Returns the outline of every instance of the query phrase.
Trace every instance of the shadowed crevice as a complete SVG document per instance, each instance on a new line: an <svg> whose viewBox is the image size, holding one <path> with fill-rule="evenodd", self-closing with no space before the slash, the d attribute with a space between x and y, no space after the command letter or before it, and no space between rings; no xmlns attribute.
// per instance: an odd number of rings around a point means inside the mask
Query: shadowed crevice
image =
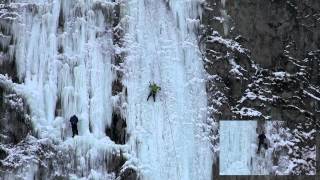
<svg viewBox="0 0 320 180"><path fill-rule="evenodd" d="M114 112L113 111L112 117L112 121L111 126L106 128L105 132L107 136L117 144L125 144L126 140L126 129L127 125L125 119L124 119L118 114Z"/></svg>

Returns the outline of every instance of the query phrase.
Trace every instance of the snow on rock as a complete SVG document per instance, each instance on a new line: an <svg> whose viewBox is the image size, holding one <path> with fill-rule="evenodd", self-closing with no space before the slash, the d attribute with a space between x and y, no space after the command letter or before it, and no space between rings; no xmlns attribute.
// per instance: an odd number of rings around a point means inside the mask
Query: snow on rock
<svg viewBox="0 0 320 180"><path fill-rule="evenodd" d="M46 155L45 156L49 158L49 157L53 155L51 151L45 152L39 152L38 150L40 149L39 146L50 143L51 142L47 140L43 140L39 141L34 137L28 135L25 140L24 140L14 147L11 145L2 145L1 143L0 147L6 151L8 155L7 157L1 160L2 166L13 167L18 167L26 163L28 163L33 159L38 159L38 153L46 153Z"/></svg>
<svg viewBox="0 0 320 180"><path fill-rule="evenodd" d="M319 127L319 70L319 52L318 39L309 37L318 37L319 33L316 24L319 12L318 3L312 5L308 2L301 2L299 6L289 1L284 3L273 1L258 1L250 0L250 3L234 3L234 1L209 1L204 2L204 15L202 27L203 36L200 38L204 41L203 50L205 57L205 68L208 73L216 78L207 83L209 98L214 104L210 110L220 119L237 119L246 120L251 119L288 121L283 127L289 128L288 133L292 133L297 128L297 132L292 134L292 139L283 140L278 148L283 150L276 150L276 154L289 152L292 154L284 155L275 154L273 160L280 162L272 173L281 174L309 175L314 174L315 167L315 159L309 154L314 154L314 135L312 129ZM222 24L216 20L221 14L229 16L230 26L226 28L226 20ZM230 57L246 71L239 71L230 61ZM291 36L287 38L288 32L283 30L283 19L289 28ZM307 21L309 35L299 30L306 27ZM293 18L286 19L280 14L286 14ZM275 11L270 11L267 7L272 7ZM246 49L243 54L239 48ZM251 16L253 12L259 16ZM291 9L285 9L288 4ZM238 72L243 73L241 77Z"/></svg>
<svg viewBox="0 0 320 180"><path fill-rule="evenodd" d="M262 113L252 108L242 107L239 111L235 111L235 113L240 115L241 116L255 117L263 115L262 114Z"/></svg>
<svg viewBox="0 0 320 180"><path fill-rule="evenodd" d="M237 51L241 53L246 53L248 50L244 48L237 42L231 39L227 39L220 36L220 35L217 31L213 31L212 35L208 37L208 42L216 42L224 45L228 48L229 48L234 51Z"/></svg>
<svg viewBox="0 0 320 180"><path fill-rule="evenodd" d="M290 129L285 126L286 122L282 121L268 121L265 126L270 145L273 155L273 161L272 174L277 175L285 175L300 174L305 173L308 175L315 175L315 169L314 164L316 157L315 144L306 145L306 139L314 137L315 130L311 130L310 132L304 132L300 130L294 129Z"/></svg>
<svg viewBox="0 0 320 180"><path fill-rule="evenodd" d="M287 77L290 77L290 74L282 71L278 71L280 72L273 72L273 74L277 80L284 80L286 76Z"/></svg>
<svg viewBox="0 0 320 180"><path fill-rule="evenodd" d="M241 67L241 66L237 64L233 58L232 58L230 59L229 60L230 65L231 63L232 68L229 72L234 75L239 76L243 76L243 73L240 72L245 70Z"/></svg>
<svg viewBox="0 0 320 180"><path fill-rule="evenodd" d="M312 98L318 101L320 101L320 97L318 97L311 93L305 90L303 90L303 93L306 94ZM318 93L320 94L319 91Z"/></svg>

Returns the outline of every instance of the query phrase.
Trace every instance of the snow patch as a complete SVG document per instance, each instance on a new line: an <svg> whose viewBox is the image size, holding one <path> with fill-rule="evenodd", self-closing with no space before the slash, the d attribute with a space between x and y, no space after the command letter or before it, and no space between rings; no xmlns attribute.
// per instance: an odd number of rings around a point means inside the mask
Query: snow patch
<svg viewBox="0 0 320 180"><path fill-rule="evenodd" d="M231 39L226 39L220 36L218 32L217 31L213 31L212 35L208 37L208 42L212 42L213 43L215 42L223 44L228 48L233 49L231 50L237 51L241 53L243 53L247 52L247 50L243 48L242 47L239 43Z"/></svg>
<svg viewBox="0 0 320 180"><path fill-rule="evenodd" d="M242 116L257 117L262 115L262 113L252 108L242 107L239 111L235 111L233 112Z"/></svg>

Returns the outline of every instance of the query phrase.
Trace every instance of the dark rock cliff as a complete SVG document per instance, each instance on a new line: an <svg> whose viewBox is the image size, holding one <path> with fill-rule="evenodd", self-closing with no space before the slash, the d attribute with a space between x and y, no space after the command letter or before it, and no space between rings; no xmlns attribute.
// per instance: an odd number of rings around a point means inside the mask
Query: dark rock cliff
<svg viewBox="0 0 320 180"><path fill-rule="evenodd" d="M303 158L303 151L315 151L316 137L316 126L319 131L320 111L320 28L320 1L314 0L305 0L301 1L293 0L284 1L274 0L259 1L251 0L222 1L218 0L208 0L203 4L204 10L202 20L202 31L203 35L201 39L203 53L205 57L205 68L210 76L207 85L207 91L209 95L209 105L214 109L213 113L217 119L233 120L275 120L286 121L286 125L294 132L294 137L302 141L294 142L293 146L298 148L291 154L291 158ZM309 167L297 165L294 174L307 174L308 170L315 169L315 160L309 160ZM310 133L310 136L303 136L302 133Z"/></svg>

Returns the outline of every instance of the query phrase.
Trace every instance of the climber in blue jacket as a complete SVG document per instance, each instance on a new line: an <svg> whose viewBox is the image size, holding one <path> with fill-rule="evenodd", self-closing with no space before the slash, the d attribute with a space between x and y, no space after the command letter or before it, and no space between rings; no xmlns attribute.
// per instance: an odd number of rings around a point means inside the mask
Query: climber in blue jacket
<svg viewBox="0 0 320 180"><path fill-rule="evenodd" d="M72 133L73 133L72 137L75 137L73 136L78 135L78 128L77 127L78 119L76 115L73 115L70 119L70 121L72 129Z"/></svg>

